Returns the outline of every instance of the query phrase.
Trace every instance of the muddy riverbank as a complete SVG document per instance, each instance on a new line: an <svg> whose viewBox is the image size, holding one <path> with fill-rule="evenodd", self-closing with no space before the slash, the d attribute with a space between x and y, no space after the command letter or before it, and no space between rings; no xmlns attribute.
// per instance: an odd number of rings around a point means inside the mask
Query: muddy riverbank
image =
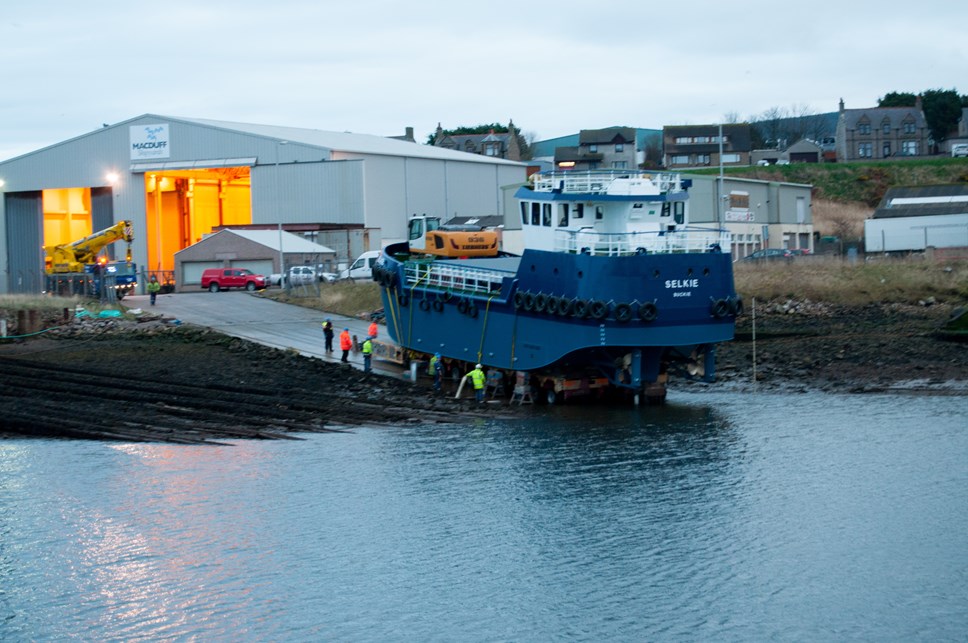
<svg viewBox="0 0 968 643"><path fill-rule="evenodd" d="M425 384L377 375L366 375L354 368L267 347L158 317L140 323L115 319L81 319L36 337L0 343L0 435L26 434L195 443L241 438L290 438L304 432L349 430L362 424L392 426L410 422L466 423L489 417L535 412L530 407L484 406L431 393ZM905 391L968 395L968 344L942 340L935 331L952 315L950 307L938 305L867 305L859 308L802 302L770 303L739 318L736 340L719 346L716 383L671 377L670 389L752 389L755 357L756 390L818 390L842 393Z"/></svg>

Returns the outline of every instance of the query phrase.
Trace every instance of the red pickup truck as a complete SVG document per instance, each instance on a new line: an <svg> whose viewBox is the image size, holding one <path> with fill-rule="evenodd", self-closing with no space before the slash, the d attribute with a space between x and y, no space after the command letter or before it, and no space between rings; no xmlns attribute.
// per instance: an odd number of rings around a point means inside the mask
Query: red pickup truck
<svg viewBox="0 0 968 643"><path fill-rule="evenodd" d="M243 288L248 291L265 288L267 280L265 276L253 273L249 269L239 268L224 268L216 269L204 269L201 280L201 287L212 292L230 288Z"/></svg>

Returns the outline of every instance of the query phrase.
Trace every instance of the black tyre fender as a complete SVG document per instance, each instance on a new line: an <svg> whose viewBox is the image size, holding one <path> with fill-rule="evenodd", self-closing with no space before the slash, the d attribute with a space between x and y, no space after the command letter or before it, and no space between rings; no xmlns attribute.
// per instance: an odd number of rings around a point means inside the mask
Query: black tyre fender
<svg viewBox="0 0 968 643"><path fill-rule="evenodd" d="M588 307L590 316L594 319L599 320L603 319L607 316L609 308L607 304L599 300L593 300Z"/></svg>
<svg viewBox="0 0 968 643"><path fill-rule="evenodd" d="M433 305L433 309L437 312L442 312L444 308L444 306L443 302L439 299L435 299L432 304Z"/></svg>
<svg viewBox="0 0 968 643"><path fill-rule="evenodd" d="M711 312L714 317L721 318L726 316L729 312L729 306L726 300L720 299L713 302L711 306Z"/></svg>
<svg viewBox="0 0 968 643"><path fill-rule="evenodd" d="M462 314L466 314L468 306L468 302L466 299L462 299L457 303L457 308L458 312Z"/></svg>
<svg viewBox="0 0 968 643"><path fill-rule="evenodd" d="M453 297L453 293L449 290L444 292L442 296L444 302L449 302L451 301Z"/></svg>
<svg viewBox="0 0 968 643"><path fill-rule="evenodd" d="M552 295L548 297L547 304L546 302L545 312L550 315L556 315L559 309L560 304L561 300L557 297Z"/></svg>
<svg viewBox="0 0 968 643"><path fill-rule="evenodd" d="M574 317L582 319L587 317L589 313L589 306L588 302L582 299L575 299L572 306L572 314Z"/></svg>
<svg viewBox="0 0 968 643"><path fill-rule="evenodd" d="M383 269L378 266L374 266L372 273L372 280L377 283L383 285Z"/></svg>
<svg viewBox="0 0 968 643"><path fill-rule="evenodd" d="M518 290L513 297L513 304L515 309L520 309L523 307L525 296L525 291Z"/></svg>
<svg viewBox="0 0 968 643"><path fill-rule="evenodd" d="M734 316L738 316L743 315L744 311L744 306L742 297L740 295L736 295L736 296L729 299L729 312Z"/></svg>
<svg viewBox="0 0 968 643"><path fill-rule="evenodd" d="M419 304L419 308L424 311L429 311L431 307L431 302L427 299L425 298L420 300Z"/></svg>
<svg viewBox="0 0 968 643"><path fill-rule="evenodd" d="M535 298L534 294L530 292L526 292L524 297L523 304L523 309L528 312L534 310Z"/></svg>
<svg viewBox="0 0 968 643"><path fill-rule="evenodd" d="M467 306L466 313L469 317L476 319L478 316L478 308L476 304L470 301Z"/></svg>
<svg viewBox="0 0 968 643"><path fill-rule="evenodd" d="M545 312L548 300L548 295L542 293L538 293L534 299L534 311L540 313Z"/></svg>
<svg viewBox="0 0 968 643"><path fill-rule="evenodd" d="M398 297L398 302L401 307L407 307L409 304L409 297L406 293L401 293Z"/></svg>
<svg viewBox="0 0 968 643"><path fill-rule="evenodd" d="M658 312L658 308L654 302L644 302L639 307L639 318L646 322L652 322L657 318Z"/></svg>
<svg viewBox="0 0 968 643"><path fill-rule="evenodd" d="M393 270L384 270L384 282L387 287L391 288L395 286L397 282L397 273Z"/></svg>
<svg viewBox="0 0 968 643"><path fill-rule="evenodd" d="M620 322L628 322L632 317L633 313L631 305L623 302L616 305L614 311L615 319Z"/></svg>
<svg viewBox="0 0 968 643"><path fill-rule="evenodd" d="M562 317L566 317L572 314L573 307L574 301L563 297L559 299L558 308L558 315Z"/></svg>

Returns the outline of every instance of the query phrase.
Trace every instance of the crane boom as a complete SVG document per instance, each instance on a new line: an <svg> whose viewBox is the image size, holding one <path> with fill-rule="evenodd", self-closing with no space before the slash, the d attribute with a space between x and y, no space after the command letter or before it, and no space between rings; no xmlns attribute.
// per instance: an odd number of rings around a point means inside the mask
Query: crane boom
<svg viewBox="0 0 968 643"><path fill-rule="evenodd" d="M131 263L131 251L130 244L133 240L132 223L128 220L123 220L110 227L69 243L43 247L46 254L46 270L48 274L84 272L85 266L96 262L98 253L107 246L122 239L128 243L126 255L126 262Z"/></svg>

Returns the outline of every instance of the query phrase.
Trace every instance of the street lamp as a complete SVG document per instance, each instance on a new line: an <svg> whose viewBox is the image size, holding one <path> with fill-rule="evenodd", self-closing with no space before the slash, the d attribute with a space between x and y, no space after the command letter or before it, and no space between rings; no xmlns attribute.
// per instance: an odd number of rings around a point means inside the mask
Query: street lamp
<svg viewBox="0 0 968 643"><path fill-rule="evenodd" d="M275 171L276 193L276 210L278 226L279 245L280 281L280 288L282 288L285 275L284 270L284 259L283 244L281 194L279 168L279 150L282 145L289 144L286 140L277 141L275 149Z"/></svg>

